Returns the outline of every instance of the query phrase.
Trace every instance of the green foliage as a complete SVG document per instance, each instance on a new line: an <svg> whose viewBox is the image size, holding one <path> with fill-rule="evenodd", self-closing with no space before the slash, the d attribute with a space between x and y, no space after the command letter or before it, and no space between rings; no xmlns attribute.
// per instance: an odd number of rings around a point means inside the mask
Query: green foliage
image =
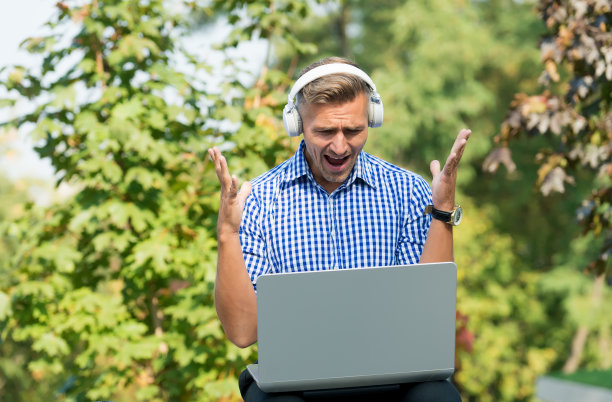
<svg viewBox="0 0 612 402"><path fill-rule="evenodd" d="M572 372L581 364L589 368L610 368L612 351L610 344L612 325L604 306L609 305L612 292L606 284L611 272L609 255L612 250L612 171L611 154L612 130L610 113L612 69L609 56L612 39L610 32L610 6L607 2L589 1L555 1L541 0L537 9L548 30L540 43L541 59L544 67L539 80L544 88L542 94L530 96L523 93L516 94L499 135L494 139L499 145L484 162L485 169L495 171L499 164L512 164L509 151L509 143L525 134L538 140L537 161L540 165L534 181L542 194L565 193L567 185L575 186L572 198L582 198L582 203L576 214L582 229L583 238L572 242L569 253L563 253L556 270L546 275L548 288L559 288L569 328L577 328L571 346L571 351L563 367L564 372ZM585 284L586 278L575 270L586 268L596 275L595 281L581 290L576 289L577 284Z"/></svg>
<svg viewBox="0 0 612 402"><path fill-rule="evenodd" d="M460 169L458 200L467 212L461 226L455 231L456 257L459 268L457 353L457 374L453 377L465 400L528 400L533 397L535 378L563 360L571 338L571 323L561 306L569 295L550 291L544 286L549 278L541 274L553 268L556 257L563 260L563 249L576 229L571 214L581 196L573 195L560 204L550 200L534 200L531 184L537 170L531 155L537 144L515 149L516 164L510 180L500 174L492 177L481 170L482 160L490 150L490 135L496 131L516 90L535 90L540 57L534 45L543 29L529 2L499 1L470 2L412 1L406 2L391 0L380 2L349 0L328 5L330 11L317 18L312 17L296 28L308 40L320 44L319 57L336 54L352 57L372 75L385 105L385 124L371 132L367 145L368 151L430 177L428 165L432 159L444 160L459 129L467 126L474 131ZM279 53L283 65L291 65L293 54Z"/></svg>
<svg viewBox="0 0 612 402"><path fill-rule="evenodd" d="M593 331L604 334L607 320L599 314L584 314L590 299L590 285L575 268L587 266L591 257L597 257L592 248L603 246L607 242L591 237L584 243L572 241L580 231L572 213L594 187L588 173L576 173L576 185L563 196L543 198L533 194L532 185L538 178L539 164L532 157L543 147L552 148L543 138L527 143L512 143L512 149L496 150L484 162L487 173L482 170L483 160L491 150L491 135L496 132L516 91L534 92L538 89L537 75L542 70L536 44L548 27L539 20L532 2L493 0L479 2L397 1L370 2L357 0L343 0L325 4L325 10L296 27L297 32L308 40L319 44L319 54L307 58L302 65L322 56L338 54L353 58L372 75L385 104L385 125L372 131L367 146L368 150L429 177L429 160L445 158L455 135L461 127L470 127L473 133L460 170L459 185L462 195L458 199L467 209L466 219L456 233L456 251L460 269L466 268L466 278L459 284L458 327L459 371L455 379L466 400L527 400L533 397L535 378L566 360L577 317L588 318ZM593 63L600 65L607 48L601 41L610 36L607 20L600 18L603 24L595 46L589 45ZM606 202L595 201L582 207L583 217L592 222L593 211L607 212ZM551 21L573 13L570 8L582 2L549 2L557 4ZM585 364L592 365L601 360L595 339L587 344ZM297 58L281 47L277 52L281 65L292 66ZM510 174L487 174L503 164ZM593 153L579 150L574 153L593 161ZM591 25L581 23L575 27L588 30ZM547 39L548 46L564 42ZM561 57L562 52L555 50L550 57ZM592 84L603 92L608 87ZM605 199L606 195L597 193L597 199Z"/></svg>
<svg viewBox="0 0 612 402"><path fill-rule="evenodd" d="M590 194L585 196L577 215L585 233L592 233L603 238L598 256L592 259L590 269L600 274L610 270L609 256L612 251L612 164L611 160L612 118L610 107L612 100L612 66L610 62L612 39L610 15L611 7L609 3L594 1L565 1L559 2L542 0L539 5L538 10L548 30L540 44L541 58L544 66L539 82L546 88L541 94L530 96L523 93L517 94L496 141L503 147L523 133L533 137L540 136L547 139L548 146L541 147L536 157L540 165L536 182L542 194L546 195L556 192L564 193L566 185L574 185L577 180L589 182ZM491 155L486 164L499 162L499 152Z"/></svg>
<svg viewBox="0 0 612 402"><path fill-rule="evenodd" d="M8 268L4 267L0 303L3 356L23 349L29 353L19 355L33 379L19 384L13 375L0 385L0 394L24 400L35 398L27 389L34 387L68 400L210 400L237 398L237 375L254 356L254 349L241 350L226 341L213 305L216 251L215 229L218 204L218 181L205 152L210 146L223 143L231 146L230 167L235 173L249 177L261 173L287 156L290 143L283 139L278 118L284 91L270 90L289 83L283 71L265 71L251 89L234 78L243 71L236 60L226 60L220 90L207 90L202 78L213 69L178 47L178 34L185 31L185 15L169 14L163 1L98 1L57 3L57 15L48 24L50 36L26 39L22 47L43 57L39 70L14 67L2 84L9 92L9 103L18 98L27 98L36 105L35 110L3 124L6 128L32 126L39 156L49 158L60 180L80 190L66 202L41 209L30 206L20 218L3 223L3 238L15 244ZM288 32L292 21L308 11L300 2L287 2L275 12L267 1L242 3L215 2L203 8L191 2L186 7L226 16L238 26L240 17L251 24L246 36L239 28L219 48L228 49L262 29L294 44L299 52L301 43ZM178 56L186 59L190 68L174 68ZM6 362L3 371L17 370ZM242 122L236 130L228 121Z"/></svg>
<svg viewBox="0 0 612 402"><path fill-rule="evenodd" d="M541 287L542 277L528 266L521 264L520 259L513 253L514 239L506 234L495 233L491 218L496 212L494 207L478 208L464 198L464 206L469 212L455 238L456 262L459 268L458 277L458 310L467 317L466 327L474 336L472 350L458 349L459 363L454 378L466 400L491 401L529 400L534 393L535 379L546 372L558 355L557 345L571 335L557 326L551 329L551 317L559 318L560 313L555 304L542 302L549 294Z"/></svg>
<svg viewBox="0 0 612 402"><path fill-rule="evenodd" d="M32 378L24 367L33 353L28 348L22 347L3 336L3 331L8 318L12 315L11 297L6 293L6 289L15 281L14 270L10 265L10 257L18 246L14 238L3 236L0 239L0 290L0 345L2 352L0 356L0 400L4 400L3 395L17 395L22 392L25 399L33 400L41 399L48 387L42 387L34 390ZM20 216L24 209L23 205L27 200L24 181L13 184L3 177L0 177L0 223Z"/></svg>
<svg viewBox="0 0 612 402"><path fill-rule="evenodd" d="M49 158L63 182L80 190L67 202L42 209L29 205L15 220L2 216L2 240L11 255L0 254L0 294L1 355L15 358L0 360L0 399L35 400L52 396L67 400L213 400L237 398L237 374L255 358L255 349L240 350L226 341L213 306L216 251L215 229L219 185L205 149L215 144L224 147L232 173L250 179L287 158L298 142L285 137L280 116L296 68L327 55L353 56L373 77L385 104L385 126L371 132L367 150L428 176L428 160L445 158L456 132L465 125L474 131L462 163L458 197L467 213L456 233L456 257L459 267L458 309L459 313L457 383L465 400L532 400L535 378L565 360L574 326L585 325L603 339L609 336L610 323L603 307L589 311L591 284L577 269L604 255L609 211L605 173L593 188L593 174L574 171L577 187L564 197L535 198L530 183L548 180L533 162L533 154L550 140L565 139L564 146L576 145L575 160L543 152L542 167L553 161L561 168L574 168L597 158L596 171L610 165L591 150L605 144L609 100L596 101L607 87L598 81L580 98L583 85L575 81L578 98L592 100L591 107L576 106L579 114L592 113L576 139L571 134L572 126L562 123L563 134L556 135L556 112L568 112L567 106L543 111L541 98L522 97L550 133L529 143L513 143L513 155L502 150L486 161L488 169L503 164L511 171L510 179L482 173L481 164L491 146L488 134L495 132L515 91L535 91L539 57L534 45L543 29L529 2L491 0L479 2L401 1L185 1L182 15L168 14L160 0L59 2L48 36L26 39L23 48L42 57L38 70L12 66L1 85L9 90L9 99L0 100L0 105L11 106L19 97L31 100L37 109L6 123L5 127L31 128L40 156ZM227 57L220 71L180 48L178 38L194 21L207 23L226 18L235 30L216 46ZM255 37L269 40L265 66L253 84L239 78L252 74L235 48ZM587 65L560 67L572 48L560 40L545 68L551 80L557 71L561 80L550 89L563 91L562 81ZM581 216L592 234L568 244L578 230L569 213L596 187ZM585 348L585 365L595 369L599 363L597 339L590 339ZM565 2L546 21L553 32L568 32L560 22ZM212 89L202 81L214 75L220 86ZM609 305L610 292L605 289L602 306ZM179 56L189 68L176 68ZM502 129L502 144L512 132ZM600 126L597 136L585 129Z"/></svg>
<svg viewBox="0 0 612 402"><path fill-rule="evenodd" d="M428 175L429 160L445 158L449 144L461 127L469 127L476 135L472 136L465 159L467 163L486 154L490 146L488 135L496 130L495 120L503 117L506 105L518 88L533 88L536 80L524 78L527 73L537 71L538 54L532 45L541 29L537 17L532 14L532 4L507 1L467 2L463 1L409 1L387 0L383 2L348 0L325 5L332 11L316 19L312 17L296 28L305 39L319 44L320 50L317 55L306 58L301 65L323 56L340 54L352 58L372 76L385 105L385 123L381 128L373 130L367 145L368 149L397 163ZM280 49L281 64L290 66L295 57ZM462 172L464 181L476 173L464 168Z"/></svg>

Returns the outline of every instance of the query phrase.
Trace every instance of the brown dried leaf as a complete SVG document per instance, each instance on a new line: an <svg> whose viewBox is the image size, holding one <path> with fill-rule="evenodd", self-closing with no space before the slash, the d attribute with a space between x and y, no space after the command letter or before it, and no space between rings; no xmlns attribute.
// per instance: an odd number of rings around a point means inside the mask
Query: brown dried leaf
<svg viewBox="0 0 612 402"><path fill-rule="evenodd" d="M565 47L569 47L572 43L574 36L572 30L567 28L563 26L561 26L559 30L558 37L561 44Z"/></svg>
<svg viewBox="0 0 612 402"><path fill-rule="evenodd" d="M541 95L529 96L523 106L523 115L526 116L532 113L544 113L547 109L547 97Z"/></svg>
<svg viewBox="0 0 612 402"><path fill-rule="evenodd" d="M598 173L598 177L603 178L608 177L612 177L612 163L606 163L601 166L600 167Z"/></svg>
<svg viewBox="0 0 612 402"><path fill-rule="evenodd" d="M521 124L521 114L517 109L513 109L510 113L506 121L509 127L513 128L514 129L520 128Z"/></svg>
<svg viewBox="0 0 612 402"><path fill-rule="evenodd" d="M600 160L604 160L607 155L607 151L605 147L600 147L593 144L587 144L585 151L584 157L582 161L583 163L588 165L592 168L596 168L599 164Z"/></svg>
<svg viewBox="0 0 612 402"><path fill-rule="evenodd" d="M584 152L582 144L576 144L570 151L568 154L569 158L572 160L582 159L584 155Z"/></svg>
<svg viewBox="0 0 612 402"><path fill-rule="evenodd" d="M562 121L563 117L562 113L554 113L550 119L550 131L556 135L560 135L561 134L562 126Z"/></svg>
<svg viewBox="0 0 612 402"><path fill-rule="evenodd" d="M537 124L538 131L542 134L546 133L548 129L550 120L548 116L546 115L541 115L539 121L538 126Z"/></svg>
<svg viewBox="0 0 612 402"><path fill-rule="evenodd" d="M595 77L598 78L604 74L606 70L606 64L604 60L598 60L598 61L595 66Z"/></svg>
<svg viewBox="0 0 612 402"><path fill-rule="evenodd" d="M556 63L552 60L548 60L545 64L545 68L548 73L550 77L554 82L558 82L560 78L558 71L557 73L557 68Z"/></svg>
<svg viewBox="0 0 612 402"><path fill-rule="evenodd" d="M566 174L566 173L562 168L557 166L548 173L545 177L540 187L540 190L544 196L548 196L551 192L556 191L554 192L564 193L565 189L564 183L568 183L573 184L575 181L573 177Z"/></svg>
<svg viewBox="0 0 612 402"><path fill-rule="evenodd" d="M494 148L484 160L482 168L486 172L492 173L496 172L500 164L504 165L509 173L513 173L516 169L516 164L513 162L510 149L507 147Z"/></svg>
<svg viewBox="0 0 612 402"><path fill-rule="evenodd" d="M574 9L575 13L575 17L578 19L583 18L587 11L588 7L588 2L583 0L571 0L570 3L571 5Z"/></svg>
<svg viewBox="0 0 612 402"><path fill-rule="evenodd" d="M577 116L575 120L573 121L572 125L572 129L575 134L578 134L582 129L586 127L587 123L586 119L585 118L581 116Z"/></svg>
<svg viewBox="0 0 612 402"><path fill-rule="evenodd" d="M595 3L594 8L596 12L601 14L612 11L612 6L609 0L595 0Z"/></svg>
<svg viewBox="0 0 612 402"><path fill-rule="evenodd" d="M528 130L532 130L537 124L538 126L540 116L537 114L533 113L528 116L528 120L527 121L526 126Z"/></svg>

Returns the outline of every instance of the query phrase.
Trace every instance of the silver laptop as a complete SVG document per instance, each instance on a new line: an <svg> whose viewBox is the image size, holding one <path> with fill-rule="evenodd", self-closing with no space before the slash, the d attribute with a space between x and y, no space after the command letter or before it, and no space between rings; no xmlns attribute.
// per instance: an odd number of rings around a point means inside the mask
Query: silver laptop
<svg viewBox="0 0 612 402"><path fill-rule="evenodd" d="M414 265L263 275L257 281L258 363L246 367L264 392L302 391L395 384L419 381L446 379L454 372L457 267L453 262Z"/></svg>

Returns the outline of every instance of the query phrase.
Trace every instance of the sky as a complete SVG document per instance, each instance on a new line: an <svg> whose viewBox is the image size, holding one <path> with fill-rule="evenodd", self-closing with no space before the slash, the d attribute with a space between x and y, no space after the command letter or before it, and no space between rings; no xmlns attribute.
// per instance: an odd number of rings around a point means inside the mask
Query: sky
<svg viewBox="0 0 612 402"><path fill-rule="evenodd" d="M18 51L19 44L26 38L43 32L43 25L53 14L55 1L45 0L25 0L13 1L3 0L0 4L0 50L0 67L18 64L27 66L33 64L33 59L24 51ZM33 150L31 144L23 133L4 133L5 138L10 142L12 151L0 160L0 169L5 176L12 180L23 178L41 179L43 181L51 181L53 177L53 172L49 163L40 160ZM42 194L35 194L43 190L33 189L33 198L46 197Z"/></svg>
<svg viewBox="0 0 612 402"><path fill-rule="evenodd" d="M4 0L0 6L0 44L0 64L4 65L9 64L27 62L26 52L18 52L18 45L24 39L41 31L41 27L49 18L53 14L55 2L50 0L24 0L12 1Z"/></svg>

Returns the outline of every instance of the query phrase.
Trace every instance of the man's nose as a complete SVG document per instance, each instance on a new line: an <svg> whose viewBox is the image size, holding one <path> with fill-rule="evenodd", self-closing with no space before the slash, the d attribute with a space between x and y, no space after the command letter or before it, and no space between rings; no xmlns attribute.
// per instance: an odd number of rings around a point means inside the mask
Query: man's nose
<svg viewBox="0 0 612 402"><path fill-rule="evenodd" d="M342 131L343 130L338 130L332 139L332 142L330 146L331 151L335 153L337 155L343 155L346 153L348 146L345 135Z"/></svg>

